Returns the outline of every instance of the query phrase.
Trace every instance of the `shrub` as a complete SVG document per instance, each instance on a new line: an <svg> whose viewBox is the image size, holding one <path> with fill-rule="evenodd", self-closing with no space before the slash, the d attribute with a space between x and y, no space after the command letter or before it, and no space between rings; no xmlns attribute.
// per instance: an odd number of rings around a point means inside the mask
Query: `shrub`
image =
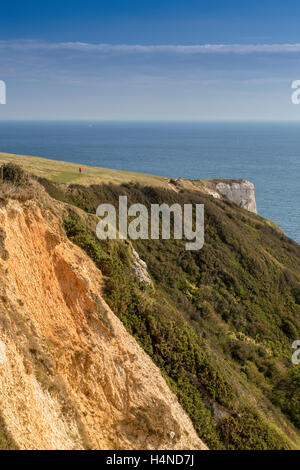
<svg viewBox="0 0 300 470"><path fill-rule="evenodd" d="M6 163L2 166L3 176L3 180L8 181L18 186L22 186L26 184L28 181L28 177L21 166L18 165L13 163Z"/></svg>
<svg viewBox="0 0 300 470"><path fill-rule="evenodd" d="M257 413L253 409L249 408L240 413L223 419L220 425L220 429L223 439L226 444L227 449L242 450L249 450L253 449L260 450L288 450L291 448L287 440L286 440L271 426L265 423Z"/></svg>

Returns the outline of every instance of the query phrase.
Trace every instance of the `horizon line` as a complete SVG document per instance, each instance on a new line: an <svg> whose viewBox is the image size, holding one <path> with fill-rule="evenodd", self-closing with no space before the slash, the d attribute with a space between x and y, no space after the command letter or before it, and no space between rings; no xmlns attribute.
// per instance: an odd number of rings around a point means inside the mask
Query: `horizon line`
<svg viewBox="0 0 300 470"><path fill-rule="evenodd" d="M138 118L134 119L113 119L91 118L24 118L25 119L16 118L4 119L0 118L0 123L3 122L85 122L89 123L100 122L110 122L123 123L130 122L134 123L143 122L171 123L202 123L211 122L209 123L218 122L226 123L253 122L276 122L280 123L299 122L300 124L300 119L273 119L247 118L217 119L219 118L213 119L142 119Z"/></svg>

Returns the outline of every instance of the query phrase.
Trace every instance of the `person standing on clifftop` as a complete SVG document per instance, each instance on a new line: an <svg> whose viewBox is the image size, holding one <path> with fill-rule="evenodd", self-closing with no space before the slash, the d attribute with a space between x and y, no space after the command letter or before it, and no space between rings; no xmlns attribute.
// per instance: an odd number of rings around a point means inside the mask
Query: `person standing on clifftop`
<svg viewBox="0 0 300 470"><path fill-rule="evenodd" d="M81 175L82 172L82 168L80 166L79 168L79 172Z"/></svg>

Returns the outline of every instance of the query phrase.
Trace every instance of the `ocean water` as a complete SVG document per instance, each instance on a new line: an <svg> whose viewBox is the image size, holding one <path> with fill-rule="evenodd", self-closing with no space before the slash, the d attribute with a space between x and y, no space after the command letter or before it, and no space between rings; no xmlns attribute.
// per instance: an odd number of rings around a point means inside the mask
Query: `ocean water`
<svg viewBox="0 0 300 470"><path fill-rule="evenodd" d="M299 223L300 219L300 183L300 123L248 123L232 123L128 122L8 122L1 121L0 126L0 152L33 155L90 165L155 174L165 176L197 179L214 178L228 178L247 179L254 183L259 214L277 223L289 237L300 243Z"/></svg>

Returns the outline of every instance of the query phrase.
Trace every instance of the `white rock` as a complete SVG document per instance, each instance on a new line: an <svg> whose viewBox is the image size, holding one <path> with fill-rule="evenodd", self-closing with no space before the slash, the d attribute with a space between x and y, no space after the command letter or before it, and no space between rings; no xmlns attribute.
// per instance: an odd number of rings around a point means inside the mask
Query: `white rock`
<svg viewBox="0 0 300 470"><path fill-rule="evenodd" d="M234 202L241 207L251 212L257 213L257 209L256 205L254 185L250 182L245 180L239 181L224 181L216 183L216 188L219 192L223 196Z"/></svg>
<svg viewBox="0 0 300 470"><path fill-rule="evenodd" d="M139 255L133 247L132 250L134 260L132 266L132 268L135 274L139 279L142 282L148 285L152 284L151 283L151 280L149 275L147 271L147 265L139 256Z"/></svg>
<svg viewBox="0 0 300 470"><path fill-rule="evenodd" d="M221 199L221 197L219 193L208 188L205 188L205 192L216 199Z"/></svg>

